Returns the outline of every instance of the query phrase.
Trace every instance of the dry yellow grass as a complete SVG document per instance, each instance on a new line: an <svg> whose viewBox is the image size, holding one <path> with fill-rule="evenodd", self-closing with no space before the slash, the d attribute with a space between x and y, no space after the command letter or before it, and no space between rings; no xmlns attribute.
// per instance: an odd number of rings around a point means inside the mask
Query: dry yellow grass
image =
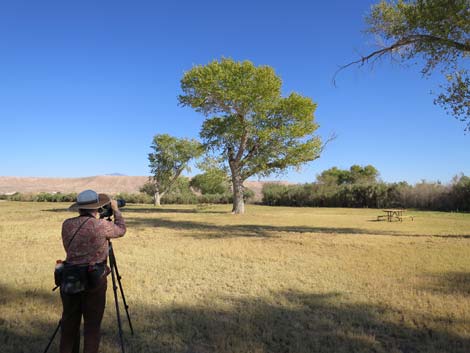
<svg viewBox="0 0 470 353"><path fill-rule="evenodd" d="M229 205L202 209L192 206L168 206L160 209L142 205L126 207L124 214L128 225L128 234L113 243L135 331L132 337L124 321L127 352L260 352L470 352L470 215L427 212L412 212L416 220L399 223L375 222L379 210L249 207L247 216L235 216L228 213ZM51 292L54 261L64 256L60 240L60 223L72 214L65 211L66 204L17 203L3 202L0 207L0 351L4 353L42 352L57 323L61 310L58 293ZM108 284L108 303L103 325L102 353L120 352L111 288ZM57 352L57 339L49 352Z"/></svg>

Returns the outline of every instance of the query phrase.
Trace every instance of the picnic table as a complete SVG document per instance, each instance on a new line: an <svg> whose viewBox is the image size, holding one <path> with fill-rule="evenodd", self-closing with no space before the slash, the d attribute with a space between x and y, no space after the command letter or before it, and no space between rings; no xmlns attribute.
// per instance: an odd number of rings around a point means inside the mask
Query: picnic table
<svg viewBox="0 0 470 353"><path fill-rule="evenodd" d="M377 216L377 220L381 220L385 219L389 222L396 220L401 222L405 218L409 218L413 221L413 216L406 216L404 215L405 211L404 209L385 209L382 211L386 214Z"/></svg>

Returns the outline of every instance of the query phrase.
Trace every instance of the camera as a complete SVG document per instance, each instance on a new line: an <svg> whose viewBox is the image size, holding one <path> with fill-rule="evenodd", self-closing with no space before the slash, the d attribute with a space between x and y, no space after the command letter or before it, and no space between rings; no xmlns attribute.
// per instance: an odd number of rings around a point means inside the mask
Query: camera
<svg viewBox="0 0 470 353"><path fill-rule="evenodd" d="M100 216L100 219L106 218L110 218L113 214L113 210L110 203L108 203L100 208L98 211ZM120 209L126 205L126 201L123 199L117 199L117 204Z"/></svg>

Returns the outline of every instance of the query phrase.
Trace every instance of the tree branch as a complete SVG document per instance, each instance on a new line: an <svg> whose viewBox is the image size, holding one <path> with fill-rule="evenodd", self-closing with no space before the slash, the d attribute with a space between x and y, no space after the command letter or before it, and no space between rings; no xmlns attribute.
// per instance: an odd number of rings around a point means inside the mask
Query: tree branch
<svg viewBox="0 0 470 353"><path fill-rule="evenodd" d="M245 130L241 138L239 149L235 157L236 162L240 161L242 156L245 151L247 139L248 139L248 132Z"/></svg>
<svg viewBox="0 0 470 353"><path fill-rule="evenodd" d="M253 147L249 150L247 154L241 161L244 162L250 159L257 151L259 147L259 143L254 143Z"/></svg>
<svg viewBox="0 0 470 353"><path fill-rule="evenodd" d="M334 86L336 87L336 78L339 73L345 69L353 65L359 64L361 66L368 62L371 58L379 58L386 54L390 53L399 49L406 46L419 43L438 43L443 45L447 47L453 48L459 51L466 52L470 53L470 42L461 43L447 38L435 37L437 36L422 34L416 34L407 36L398 40L390 46L375 51L365 56L363 56L359 59L342 66L338 68L333 77L332 81Z"/></svg>

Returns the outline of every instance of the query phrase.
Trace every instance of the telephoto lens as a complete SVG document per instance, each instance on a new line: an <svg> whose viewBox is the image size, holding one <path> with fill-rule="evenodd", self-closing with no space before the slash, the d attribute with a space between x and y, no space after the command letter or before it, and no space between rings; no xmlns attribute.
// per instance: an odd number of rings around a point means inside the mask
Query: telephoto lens
<svg viewBox="0 0 470 353"><path fill-rule="evenodd" d="M108 218L112 216L113 215L113 211L110 204L106 204L108 205L104 205L99 211L100 218ZM125 206L126 205L126 201L123 199L117 199L116 201L119 208L121 208Z"/></svg>
<svg viewBox="0 0 470 353"><path fill-rule="evenodd" d="M117 199L117 204L119 208L121 208L125 206L126 205L126 201L123 199Z"/></svg>

